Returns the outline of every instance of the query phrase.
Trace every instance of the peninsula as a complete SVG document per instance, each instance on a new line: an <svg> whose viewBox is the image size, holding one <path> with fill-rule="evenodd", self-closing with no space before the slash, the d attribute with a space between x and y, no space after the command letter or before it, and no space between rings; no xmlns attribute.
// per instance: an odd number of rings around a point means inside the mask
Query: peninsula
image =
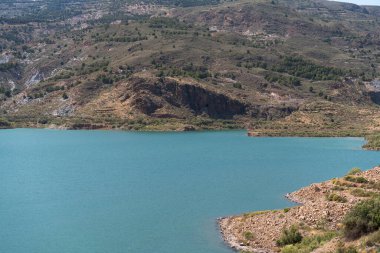
<svg viewBox="0 0 380 253"><path fill-rule="evenodd" d="M380 246L380 234L378 230L380 223L378 218L380 205L380 167L376 167L370 170L363 172L356 168L352 170L345 176L341 178L335 178L325 182L313 184L292 193L286 194L288 199L299 204L297 206L280 210L260 211L219 219L219 223L223 237L227 244L237 250L244 252L354 252L377 252Z"/></svg>

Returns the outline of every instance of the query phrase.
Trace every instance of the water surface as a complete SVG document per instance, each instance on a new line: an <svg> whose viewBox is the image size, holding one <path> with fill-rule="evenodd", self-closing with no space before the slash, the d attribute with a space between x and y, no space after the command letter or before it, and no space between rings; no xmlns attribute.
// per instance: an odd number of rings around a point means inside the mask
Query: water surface
<svg viewBox="0 0 380 253"><path fill-rule="evenodd" d="M292 205L283 198L284 194L309 184L342 175L352 167L370 168L380 163L380 153L361 150L363 139L357 138L248 138L244 131L185 133L139 133L96 131L68 131L18 129L0 131L0 252L5 253L188 253L231 253L221 240L215 221L217 217L257 210L280 208Z"/></svg>

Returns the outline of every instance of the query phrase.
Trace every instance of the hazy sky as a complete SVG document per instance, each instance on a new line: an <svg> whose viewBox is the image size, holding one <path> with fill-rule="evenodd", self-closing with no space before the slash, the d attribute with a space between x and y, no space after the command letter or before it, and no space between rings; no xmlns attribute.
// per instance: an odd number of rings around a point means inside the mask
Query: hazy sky
<svg viewBox="0 0 380 253"><path fill-rule="evenodd" d="M360 5L380 5L380 0L336 0L334 1L347 2L354 3Z"/></svg>

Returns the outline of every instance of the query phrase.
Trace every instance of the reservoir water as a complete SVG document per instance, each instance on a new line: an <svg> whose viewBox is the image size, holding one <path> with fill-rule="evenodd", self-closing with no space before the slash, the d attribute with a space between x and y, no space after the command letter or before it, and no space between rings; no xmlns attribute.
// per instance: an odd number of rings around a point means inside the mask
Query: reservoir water
<svg viewBox="0 0 380 253"><path fill-rule="evenodd" d="M0 131L0 253L225 253L233 252L223 244L216 223L216 218L256 210L282 208L293 205L284 199L284 194L312 183L344 175L352 166L367 169L380 164L380 153L361 150L364 140L360 138L247 138L245 131L170 133L144 133L101 131L71 131L17 129Z"/></svg>

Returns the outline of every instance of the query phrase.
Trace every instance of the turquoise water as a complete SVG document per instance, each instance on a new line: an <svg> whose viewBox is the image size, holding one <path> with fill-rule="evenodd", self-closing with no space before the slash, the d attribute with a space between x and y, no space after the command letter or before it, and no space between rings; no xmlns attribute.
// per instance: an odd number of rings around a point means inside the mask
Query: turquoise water
<svg viewBox="0 0 380 253"><path fill-rule="evenodd" d="M292 205L283 198L284 194L311 183L342 175L352 167L370 168L380 163L380 153L360 150L364 140L357 138L248 138L244 131L185 133L138 133L95 131L66 131L18 129L0 131L0 253L164 253L231 253L221 240L215 220L218 217L255 210L281 208Z"/></svg>

